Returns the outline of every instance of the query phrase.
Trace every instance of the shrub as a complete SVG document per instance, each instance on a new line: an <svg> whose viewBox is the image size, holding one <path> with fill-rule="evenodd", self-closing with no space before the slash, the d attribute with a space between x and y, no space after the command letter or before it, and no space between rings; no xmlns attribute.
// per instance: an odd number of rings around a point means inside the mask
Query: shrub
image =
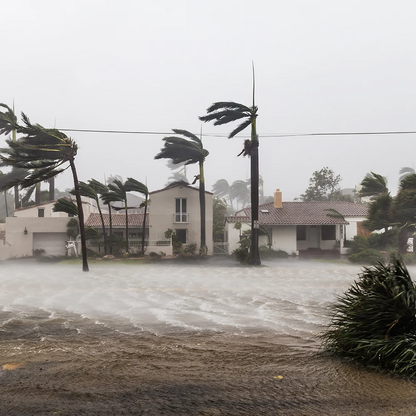
<svg viewBox="0 0 416 416"><path fill-rule="evenodd" d="M358 253L350 255L348 258L349 261L353 263L366 264L376 264L377 262L381 262L384 260L383 256L378 250L372 249L367 249Z"/></svg>
<svg viewBox="0 0 416 416"><path fill-rule="evenodd" d="M358 236L354 236L352 240L350 240L351 242L351 246L350 246L352 254L356 254L360 252L371 248L368 241L366 237L360 236L356 235Z"/></svg>
<svg viewBox="0 0 416 416"><path fill-rule="evenodd" d="M285 251L281 250L275 250L263 245L259 247L260 256L263 258L288 258L289 254Z"/></svg>
<svg viewBox="0 0 416 416"><path fill-rule="evenodd" d="M401 260L395 258L386 266L380 264L376 266L365 268L358 278L344 294L338 297L336 302L331 306L331 322L329 328L320 336L326 349L333 354L344 356L368 365L376 366L381 369L412 377L416 376L416 288L406 268Z"/></svg>
<svg viewBox="0 0 416 416"><path fill-rule="evenodd" d="M247 263L248 261L249 255L250 239L248 238L243 238L239 241L240 247L236 249L231 254L235 256L235 258L241 263Z"/></svg>
<svg viewBox="0 0 416 416"><path fill-rule="evenodd" d="M188 253L192 255L195 255L197 250L197 244L195 243L191 243L187 245L186 245L184 249L183 250L184 253Z"/></svg>

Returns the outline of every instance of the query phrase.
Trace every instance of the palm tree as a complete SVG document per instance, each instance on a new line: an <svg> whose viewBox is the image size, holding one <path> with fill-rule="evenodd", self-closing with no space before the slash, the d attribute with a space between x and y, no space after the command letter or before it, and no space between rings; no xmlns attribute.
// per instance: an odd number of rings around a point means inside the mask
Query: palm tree
<svg viewBox="0 0 416 416"><path fill-rule="evenodd" d="M149 192L147 186L140 182L132 178L128 178L125 184L128 191L137 192L142 193L145 197L145 201L140 205L140 209L144 207L144 213L142 225L142 254L144 257L145 251L145 235L146 221L147 209L150 202L148 198Z"/></svg>
<svg viewBox="0 0 416 416"><path fill-rule="evenodd" d="M361 197L370 196L372 200L377 196L381 194L389 192L387 185L387 181L386 177L382 176L382 175L372 172L368 173L362 181L361 184L362 187L359 193Z"/></svg>
<svg viewBox="0 0 416 416"><path fill-rule="evenodd" d="M16 117L11 109L6 104L0 104L6 111L0 113L0 134L9 134L14 130L23 136L17 140L7 139L8 148L0 149L0 159L4 165L18 168L27 169L27 174L20 182L21 188L26 188L42 181L50 179L70 167L72 172L79 216L82 251L83 271L88 271L87 253L85 237L84 217L78 179L75 164L75 158L77 154L78 146L74 141L63 133L56 129L47 129L38 124L32 124L26 115L22 113L23 125L19 124ZM64 167L65 162L69 166Z"/></svg>
<svg viewBox="0 0 416 416"><path fill-rule="evenodd" d="M212 190L215 196L222 198L227 197L231 207L232 212L233 210L233 202L232 204L233 199L231 196L231 188L227 180L225 179L220 179L216 181L212 187Z"/></svg>
<svg viewBox="0 0 416 416"><path fill-rule="evenodd" d="M185 130L173 129L173 132L184 137L171 136L163 138L165 145L155 157L155 159L171 159L173 164L179 164L183 163L186 165L198 163L199 165L199 175L197 175L196 180L199 180L200 223L201 230L200 253L205 255L207 251L206 240L205 190L204 167L204 162L209 153L204 147L203 149L202 140L195 135Z"/></svg>
<svg viewBox="0 0 416 416"><path fill-rule="evenodd" d="M230 139L251 125L251 140L246 140L244 144L244 149L240 154L251 156L251 209L252 213L250 254L248 263L252 265L261 265L258 247L258 226L259 184L259 175L258 148L259 144L256 127L257 112L258 110L254 99L255 95L254 66L253 67L253 103L251 107L246 106L235 102L216 102L207 109L207 115L198 118L205 122L214 121L214 125L220 125L243 119L245 120L235 129L228 135Z"/></svg>
<svg viewBox="0 0 416 416"><path fill-rule="evenodd" d="M105 227L104 220L100 205L100 200L98 192L91 186L88 184L84 182L80 181L79 183L80 191L81 196L84 196L92 199L96 202L100 217L102 226L102 229L104 241L104 251L106 255L107 248L107 244L106 246L107 241ZM74 190L73 190L69 193L74 194Z"/></svg>
<svg viewBox="0 0 416 416"><path fill-rule="evenodd" d="M415 169L410 167L402 167L399 172L400 176L399 181L401 182L407 175L416 173Z"/></svg>
<svg viewBox="0 0 416 416"><path fill-rule="evenodd" d="M237 180L232 183L232 184L230 188L230 194L232 198L237 200L237 210L240 202L241 205L240 208L243 208L247 206L247 205L250 201L250 195L251 195L249 187L249 183L246 181L241 180Z"/></svg>

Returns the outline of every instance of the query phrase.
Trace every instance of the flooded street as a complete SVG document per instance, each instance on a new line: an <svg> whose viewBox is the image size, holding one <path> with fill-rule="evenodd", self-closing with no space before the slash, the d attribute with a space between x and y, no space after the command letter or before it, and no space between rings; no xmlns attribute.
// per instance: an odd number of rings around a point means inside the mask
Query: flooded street
<svg viewBox="0 0 416 416"><path fill-rule="evenodd" d="M0 414L15 415L252 415L413 415L416 410L416 387L412 382L369 371L322 354L317 336L327 322L327 306L355 279L360 268L355 266L295 261L265 262L266 267L248 268L225 262L196 265L146 265L92 264L90 273L82 273L79 266L8 262L3 265L0 280L0 392Z"/></svg>

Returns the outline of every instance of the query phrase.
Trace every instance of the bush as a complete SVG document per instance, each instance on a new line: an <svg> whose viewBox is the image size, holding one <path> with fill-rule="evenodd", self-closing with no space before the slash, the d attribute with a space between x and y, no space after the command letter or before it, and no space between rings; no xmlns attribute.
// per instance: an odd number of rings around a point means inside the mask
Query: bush
<svg viewBox="0 0 416 416"><path fill-rule="evenodd" d="M367 365L375 366L381 369L412 377L416 376L416 288L406 268L401 260L395 258L386 266L380 264L364 270L353 284L331 307L331 322L328 330L320 336L324 343L324 347L331 353L353 359Z"/></svg>
<svg viewBox="0 0 416 416"><path fill-rule="evenodd" d="M370 245L366 237L360 236L354 236L352 240L350 240L351 244L350 246L352 254L356 254L360 252L365 250L370 249Z"/></svg>
<svg viewBox="0 0 416 416"><path fill-rule="evenodd" d="M248 261L249 255L250 239L248 238L243 238L239 241L240 247L236 249L231 254L235 256L235 258L241 263L247 263Z"/></svg>
<svg viewBox="0 0 416 416"><path fill-rule="evenodd" d="M353 263L366 264L375 264L379 262L383 262L384 259L382 253L381 254L378 250L372 249L367 249L358 253L350 255L348 258L349 261Z"/></svg>
<svg viewBox="0 0 416 416"><path fill-rule="evenodd" d="M183 248L183 252L188 254L195 255L197 250L197 245L196 243L193 243L186 245L184 249Z"/></svg>
<svg viewBox="0 0 416 416"><path fill-rule="evenodd" d="M259 249L260 256L263 258L288 258L289 254L286 252L282 250L276 250L269 248L266 246L260 246Z"/></svg>

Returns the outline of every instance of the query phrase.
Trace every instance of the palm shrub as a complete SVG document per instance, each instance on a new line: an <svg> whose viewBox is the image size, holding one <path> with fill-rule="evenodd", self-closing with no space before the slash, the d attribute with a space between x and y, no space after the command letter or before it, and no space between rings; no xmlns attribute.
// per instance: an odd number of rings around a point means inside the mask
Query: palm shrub
<svg viewBox="0 0 416 416"><path fill-rule="evenodd" d="M331 321L329 327L321 336L325 349L334 354L350 358L359 362L392 372L411 377L416 376L416 288L403 262L395 257L388 265L379 264L368 268L364 268L359 277L345 293L337 298L336 302L331 307Z"/></svg>

